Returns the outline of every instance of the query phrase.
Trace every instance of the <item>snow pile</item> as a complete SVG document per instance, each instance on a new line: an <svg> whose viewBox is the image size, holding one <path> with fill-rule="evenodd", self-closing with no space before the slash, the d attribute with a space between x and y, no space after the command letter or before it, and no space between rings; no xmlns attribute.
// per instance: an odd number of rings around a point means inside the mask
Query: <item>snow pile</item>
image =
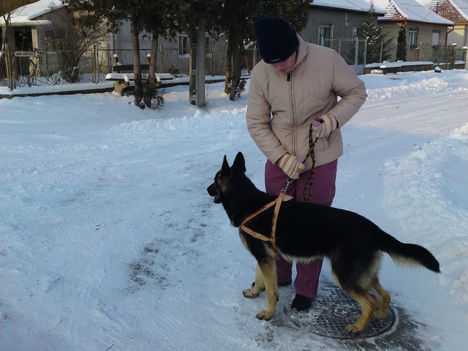
<svg viewBox="0 0 468 351"><path fill-rule="evenodd" d="M445 75L441 77L439 73L429 72L401 73L391 77L371 76L372 82L382 82L387 85L385 87L369 90L368 102L380 101L392 99L416 97L423 95L436 95L448 91L468 91L468 81L463 76L461 77L454 71L447 71ZM389 79L395 81L397 82L389 82Z"/></svg>
<svg viewBox="0 0 468 351"><path fill-rule="evenodd" d="M439 278L440 284L448 289L450 295L461 302L468 302L468 198L466 194L468 159L468 124L452 132L448 137L435 140L416 147L415 151L400 159L391 160L386 163L385 190L385 203L392 218L399 222L406 236L412 240L420 240L421 234L425 233L423 244L430 248L433 252L437 252L440 260L445 263L442 268L443 274Z"/></svg>

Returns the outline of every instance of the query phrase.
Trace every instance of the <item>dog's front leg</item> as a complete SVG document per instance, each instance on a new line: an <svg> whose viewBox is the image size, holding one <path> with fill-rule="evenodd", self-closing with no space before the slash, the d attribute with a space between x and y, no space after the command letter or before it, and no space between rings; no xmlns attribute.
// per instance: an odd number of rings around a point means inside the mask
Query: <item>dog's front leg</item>
<svg viewBox="0 0 468 351"><path fill-rule="evenodd" d="M278 300L277 278L276 275L276 262L274 258L268 258L267 262L258 263L263 277L263 281L266 291L268 300L267 309L260 312L256 315L257 318L263 320L270 320L274 316L276 309L276 304Z"/></svg>
<svg viewBox="0 0 468 351"><path fill-rule="evenodd" d="M255 282L252 288L243 290L243 295L248 298L253 298L258 296L265 288L263 276L262 272L258 264L258 262L256 266L256 271Z"/></svg>

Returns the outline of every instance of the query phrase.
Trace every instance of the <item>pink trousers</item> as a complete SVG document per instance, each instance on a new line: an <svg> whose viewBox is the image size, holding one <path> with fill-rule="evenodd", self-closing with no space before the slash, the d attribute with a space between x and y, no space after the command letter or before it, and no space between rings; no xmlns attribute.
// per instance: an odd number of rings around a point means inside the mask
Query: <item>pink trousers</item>
<svg viewBox="0 0 468 351"><path fill-rule="evenodd" d="M335 193L335 184L337 168L337 160L332 162L315 168L315 174L312 185L311 198L309 202L331 206ZM315 298L318 288L319 277L322 265L322 259L318 259L306 264L300 263L296 263L296 270L297 274L294 283L296 293L311 298ZM278 195L285 185L288 178L280 168L269 161L267 161L265 168L265 180L266 192L271 195ZM307 202L304 198L304 189L310 170L300 174L300 178L289 185L287 193L295 198L296 201L303 202ZM284 284L290 282L292 278L292 264L279 257L277 261L277 275L279 284Z"/></svg>

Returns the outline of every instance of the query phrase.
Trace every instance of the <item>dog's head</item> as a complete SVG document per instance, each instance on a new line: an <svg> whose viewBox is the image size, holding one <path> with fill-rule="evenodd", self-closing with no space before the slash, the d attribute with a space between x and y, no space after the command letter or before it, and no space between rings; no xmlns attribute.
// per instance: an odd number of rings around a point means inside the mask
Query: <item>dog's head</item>
<svg viewBox="0 0 468 351"><path fill-rule="evenodd" d="M230 190L232 184L236 182L236 180L243 177L246 170L245 165L245 161L242 153L240 151L236 156L236 157L232 166L229 166L226 156L224 157L221 169L217 172L214 178L214 182L207 188L209 195L214 197L214 203L221 203L224 197Z"/></svg>

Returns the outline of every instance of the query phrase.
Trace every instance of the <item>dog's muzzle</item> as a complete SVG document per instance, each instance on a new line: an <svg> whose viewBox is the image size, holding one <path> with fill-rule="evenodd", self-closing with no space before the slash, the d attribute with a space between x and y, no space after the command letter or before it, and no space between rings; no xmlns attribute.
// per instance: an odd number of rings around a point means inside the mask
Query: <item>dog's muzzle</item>
<svg viewBox="0 0 468 351"><path fill-rule="evenodd" d="M219 192L214 183L212 183L209 187L208 185L207 191L209 195L214 197L213 201L215 202L213 203L221 203L221 196Z"/></svg>

